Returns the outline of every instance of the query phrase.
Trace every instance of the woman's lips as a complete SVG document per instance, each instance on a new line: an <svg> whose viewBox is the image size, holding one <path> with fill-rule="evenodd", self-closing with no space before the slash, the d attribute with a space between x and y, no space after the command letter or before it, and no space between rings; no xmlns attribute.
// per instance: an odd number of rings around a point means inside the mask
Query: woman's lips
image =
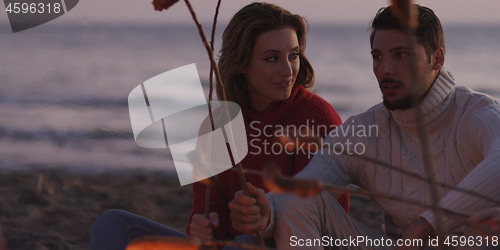
<svg viewBox="0 0 500 250"><path fill-rule="evenodd" d="M285 88L286 88L290 86L292 82L291 80L285 80L283 81L275 82L274 85L278 87Z"/></svg>

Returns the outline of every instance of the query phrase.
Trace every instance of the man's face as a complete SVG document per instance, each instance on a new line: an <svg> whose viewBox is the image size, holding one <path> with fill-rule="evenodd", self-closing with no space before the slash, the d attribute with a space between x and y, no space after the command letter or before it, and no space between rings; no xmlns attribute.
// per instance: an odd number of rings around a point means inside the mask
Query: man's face
<svg viewBox="0 0 500 250"><path fill-rule="evenodd" d="M377 30L374 37L371 54L373 58L373 70L379 84L383 97L383 103L389 110L408 109L413 107L419 104L428 91L435 79L444 61L444 54L441 60L436 58L436 54L443 52L441 49L436 50L429 60L423 45L416 43L413 52L411 52L408 40L406 33L400 30ZM414 54L416 79L412 81L411 76L410 53ZM436 64L436 60L441 62Z"/></svg>

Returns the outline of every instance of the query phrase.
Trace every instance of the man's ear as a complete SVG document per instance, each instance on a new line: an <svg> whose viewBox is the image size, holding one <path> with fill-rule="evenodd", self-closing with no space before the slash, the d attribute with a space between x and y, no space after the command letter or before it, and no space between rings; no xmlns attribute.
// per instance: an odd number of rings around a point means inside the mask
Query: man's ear
<svg viewBox="0 0 500 250"><path fill-rule="evenodd" d="M444 49L440 47L441 48L436 49L433 54L434 59L433 70L439 71L443 66L444 65L445 57Z"/></svg>

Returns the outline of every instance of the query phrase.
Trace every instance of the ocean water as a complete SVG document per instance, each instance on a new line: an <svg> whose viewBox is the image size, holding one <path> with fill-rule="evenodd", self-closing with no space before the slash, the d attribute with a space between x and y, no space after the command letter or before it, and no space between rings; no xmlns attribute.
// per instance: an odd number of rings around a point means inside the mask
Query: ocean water
<svg viewBox="0 0 500 250"><path fill-rule="evenodd" d="M135 144L131 128L127 104L127 96L133 88L148 79L169 70L192 63L196 64L207 95L208 63L207 56L194 25L163 26L69 25L64 26L44 25L14 35L7 24L0 24L0 169L63 168L78 171L91 172L133 168L174 170L167 150L141 148ZM333 105L344 120L351 115L361 112L381 101L381 95L371 68L371 60L367 26L315 26L311 24L308 37L306 53L315 68L316 76L315 92ZM445 66L454 76L457 83L500 99L500 26L453 26L445 28L447 50ZM220 48L221 24L216 35L216 51ZM188 99L190 93L176 93Z"/></svg>

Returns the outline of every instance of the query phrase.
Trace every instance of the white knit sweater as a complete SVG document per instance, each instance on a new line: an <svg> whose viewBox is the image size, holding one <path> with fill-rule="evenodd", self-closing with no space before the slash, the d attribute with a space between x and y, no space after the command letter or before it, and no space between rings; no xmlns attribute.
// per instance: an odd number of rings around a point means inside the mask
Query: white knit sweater
<svg viewBox="0 0 500 250"><path fill-rule="evenodd" d="M445 69L441 72L420 106L423 116L422 120L428 132L431 149L434 161L437 181L473 190L485 195L500 199L500 106L498 101L486 95L474 92L466 87L456 87L454 82ZM363 155L407 170L426 175L423 161L421 141L416 128L415 108L406 110L389 111L383 104L378 104L365 112L351 117L340 127L326 138L325 142L331 145L341 143L346 150L349 142L352 153L355 145L361 142L366 150ZM424 202L431 203L431 190L428 184L416 179L373 163L368 163L353 156L322 153L315 156L302 172L298 173L296 177L318 179L328 183L344 186L351 183L366 189ZM387 233L401 235L411 222L421 216L425 218L436 228L434 212L420 206L382 198L372 199L385 213L385 223L391 223ZM472 196L440 187L437 190L441 206L467 214L497 205ZM459 222L451 217L447 216L441 219L446 230L455 230ZM361 152L363 148L359 144L356 149ZM378 127L378 136L375 129L373 124Z"/></svg>

